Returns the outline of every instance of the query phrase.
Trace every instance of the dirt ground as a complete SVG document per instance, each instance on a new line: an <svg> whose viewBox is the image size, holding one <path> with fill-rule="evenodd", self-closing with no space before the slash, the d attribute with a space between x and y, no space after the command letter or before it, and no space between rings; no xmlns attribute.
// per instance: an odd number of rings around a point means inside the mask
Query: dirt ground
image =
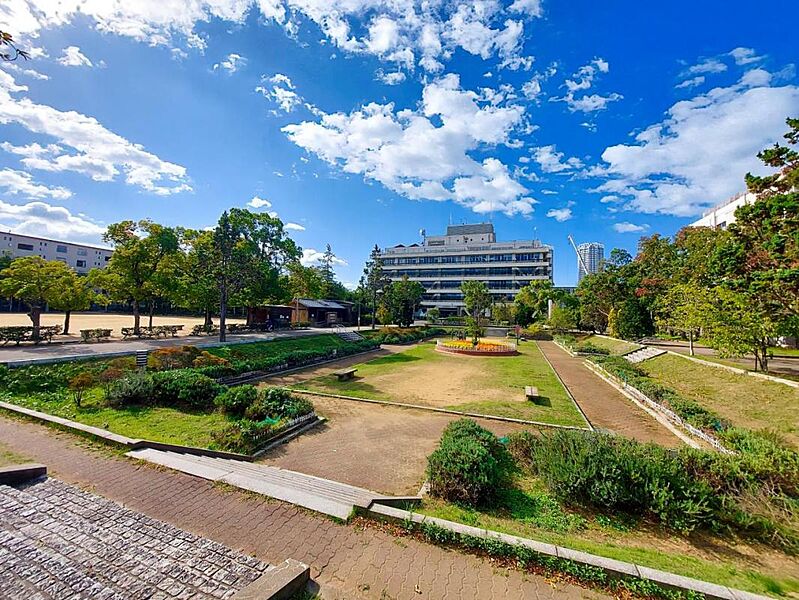
<svg viewBox="0 0 799 600"><path fill-rule="evenodd" d="M423 483L427 457L435 448L445 426L457 417L417 410L378 405L318 396L306 396L314 402L316 412L328 419L326 423L273 450L262 459L264 463L317 476L392 495L415 495ZM480 424L498 435L503 435L522 429L520 425L479 419Z"/></svg>
<svg viewBox="0 0 799 600"><path fill-rule="evenodd" d="M63 341L80 340L80 329L108 328L112 329L112 339L122 339L121 328L126 327L133 327L134 319L132 314L104 313L73 313L70 318L70 336L58 336L57 341ZM153 325L184 325L183 331L178 334L184 336L190 334L192 327L204 322L203 317L167 316L157 316L153 317ZM11 326L30 326L31 322L26 313L0 313L0 327ZM42 313L41 324L47 326L64 324L64 313ZM148 315L141 315L141 323L144 327L150 323ZM228 323L243 323L244 319L228 318Z"/></svg>

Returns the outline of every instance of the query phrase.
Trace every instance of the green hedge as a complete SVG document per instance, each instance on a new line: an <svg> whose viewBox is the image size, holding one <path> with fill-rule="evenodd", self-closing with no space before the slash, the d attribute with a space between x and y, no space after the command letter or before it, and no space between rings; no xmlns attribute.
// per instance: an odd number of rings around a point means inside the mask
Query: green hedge
<svg viewBox="0 0 799 600"><path fill-rule="evenodd" d="M447 330L439 327L422 327L418 328L385 328L372 332L370 331L361 333L368 339L377 343L396 344L410 343L437 336L444 336L448 334Z"/></svg>
<svg viewBox="0 0 799 600"><path fill-rule="evenodd" d="M222 392L223 387L211 378L190 369L151 373L134 373L110 383L106 391L106 402L112 406L150 405L159 406L178 406L204 410L213 407L215 398Z"/></svg>

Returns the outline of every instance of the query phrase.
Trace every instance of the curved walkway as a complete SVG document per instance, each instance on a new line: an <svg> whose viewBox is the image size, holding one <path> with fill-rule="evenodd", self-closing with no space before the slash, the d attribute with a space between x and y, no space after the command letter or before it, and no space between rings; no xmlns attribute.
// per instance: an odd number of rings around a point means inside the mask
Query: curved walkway
<svg viewBox="0 0 799 600"><path fill-rule="evenodd" d="M362 529L344 525L286 504L220 487L199 478L135 463L106 448L89 448L85 440L35 424L0 417L0 440L14 451L48 465L53 475L66 482L81 486L132 509L253 555L264 562L274 563L293 558L311 565L312 576L321 586L322 598L329 599L497 599L560 600L584 598L595 600L606 597L598 592L514 570L498 569L489 561L404 538L400 539L376 529Z"/></svg>
<svg viewBox="0 0 799 600"><path fill-rule="evenodd" d="M652 442L669 447L677 447L683 443L666 428L640 408L620 392L597 376L585 366L583 358L571 356L553 342L539 341L538 345L595 428L607 430L643 442Z"/></svg>

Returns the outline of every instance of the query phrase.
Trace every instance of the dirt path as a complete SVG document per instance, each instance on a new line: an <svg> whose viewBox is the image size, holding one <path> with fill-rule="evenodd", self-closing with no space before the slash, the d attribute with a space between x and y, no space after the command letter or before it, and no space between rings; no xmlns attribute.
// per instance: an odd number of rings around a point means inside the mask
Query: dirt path
<svg viewBox="0 0 799 600"><path fill-rule="evenodd" d="M678 438L620 392L604 381L584 366L582 358L570 356L553 342L541 341L538 345L595 428L608 430L644 442L654 442L667 447L676 447L683 444Z"/></svg>
<svg viewBox="0 0 799 600"><path fill-rule="evenodd" d="M318 396L312 396L317 413L326 417L329 421L269 453L262 461L268 464L342 482L392 495L413 495L417 493L424 479L427 457L435 448L445 426L458 417L431 413L425 411L378 405ZM520 425L477 419L480 424L499 436L523 429Z"/></svg>
<svg viewBox="0 0 799 600"><path fill-rule="evenodd" d="M272 564L291 557L310 565L312 578L321 585L321 598L326 600L383 599L403 600L464 599L597 600L608 597L595 591L510 569L498 568L490 561L409 539L400 539L378 530L338 524L329 519L280 502L222 487L195 477L134 462L119 456L112 450L89 448L85 440L35 424L0 417L0 440L14 450L48 465L51 474L63 481L83 487L134 510L252 555Z"/></svg>

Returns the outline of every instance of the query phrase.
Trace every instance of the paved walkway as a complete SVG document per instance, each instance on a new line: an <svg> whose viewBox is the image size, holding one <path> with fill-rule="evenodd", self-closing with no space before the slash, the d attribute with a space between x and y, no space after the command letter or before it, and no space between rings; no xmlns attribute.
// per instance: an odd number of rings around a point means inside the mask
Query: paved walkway
<svg viewBox="0 0 799 600"><path fill-rule="evenodd" d="M584 366L584 358L573 357L552 342L543 341L537 342L541 350L549 360L592 424L595 428L608 430L644 442L654 442L667 447L677 447L683 443L666 428L617 390Z"/></svg>
<svg viewBox="0 0 799 600"><path fill-rule="evenodd" d="M84 440L39 425L0 417L0 440L12 450L49 466L52 474L65 482L87 487L93 492L120 503L129 508L252 555L262 561L273 564L291 558L307 563L312 567L312 576L322 587L322 598L343 600L366 599L520 599L559 600L583 598L598 600L607 596L571 584L550 582L544 578L516 571L495 568L489 561L371 529L360 530L279 502L222 488L201 479L132 462L108 450L88 449Z"/></svg>

